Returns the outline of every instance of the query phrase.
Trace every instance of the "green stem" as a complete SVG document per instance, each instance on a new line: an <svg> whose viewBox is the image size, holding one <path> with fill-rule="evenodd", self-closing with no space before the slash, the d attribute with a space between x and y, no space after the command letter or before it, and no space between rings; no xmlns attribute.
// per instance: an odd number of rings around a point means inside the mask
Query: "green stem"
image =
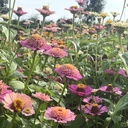
<svg viewBox="0 0 128 128"><path fill-rule="evenodd" d="M75 38L75 32L74 34L75 26L75 14L73 14L73 23L72 34L74 40Z"/></svg>
<svg viewBox="0 0 128 128"><path fill-rule="evenodd" d="M44 69L49 56L46 56L44 62L43 66L42 67L42 72Z"/></svg>
<svg viewBox="0 0 128 128"><path fill-rule="evenodd" d="M34 51L33 59L30 69L27 80L25 84L25 87L23 91L25 93L27 89L29 83L33 70L36 56L36 51Z"/></svg>
<svg viewBox="0 0 128 128"><path fill-rule="evenodd" d="M34 122L32 128L35 128L35 124L39 111L42 104L43 103L40 103L36 111L34 118Z"/></svg>
<svg viewBox="0 0 128 128"><path fill-rule="evenodd" d="M21 16L18 16L17 26L18 25L19 27L20 17Z"/></svg>
<svg viewBox="0 0 128 128"><path fill-rule="evenodd" d="M41 27L40 35L42 35L43 29L45 22L45 16L43 16L42 29Z"/></svg>
<svg viewBox="0 0 128 128"><path fill-rule="evenodd" d="M63 89L58 102L57 105L59 105L61 101L66 88L67 87L67 83L65 82Z"/></svg>
<svg viewBox="0 0 128 128"><path fill-rule="evenodd" d="M17 113L15 111L10 125L9 128L13 128L16 117Z"/></svg>

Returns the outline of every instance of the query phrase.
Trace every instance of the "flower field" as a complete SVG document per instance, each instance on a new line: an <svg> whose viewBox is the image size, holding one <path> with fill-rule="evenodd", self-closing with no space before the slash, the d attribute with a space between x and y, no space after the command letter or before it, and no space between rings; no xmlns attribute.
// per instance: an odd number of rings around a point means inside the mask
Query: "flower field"
<svg viewBox="0 0 128 128"><path fill-rule="evenodd" d="M73 16L69 19L60 19L56 22L47 22L47 17L55 14L55 11L50 10L50 6L43 5L43 7L35 10L42 16L42 20L32 21L27 21L22 24L20 18L27 14L22 7L18 7L15 11L15 0L13 2L9 0L9 11L8 15L2 15L3 21L0 21L0 128L127 128L128 126L128 46L128 21L123 21L118 19L117 16L121 14L117 12L111 12L113 19L109 19L108 14L104 12L98 13L84 10L85 0L76 0L77 6L66 7L64 11L69 11ZM15 24L12 19L13 13L18 16ZM35 27L31 28L33 22L37 23Z"/></svg>

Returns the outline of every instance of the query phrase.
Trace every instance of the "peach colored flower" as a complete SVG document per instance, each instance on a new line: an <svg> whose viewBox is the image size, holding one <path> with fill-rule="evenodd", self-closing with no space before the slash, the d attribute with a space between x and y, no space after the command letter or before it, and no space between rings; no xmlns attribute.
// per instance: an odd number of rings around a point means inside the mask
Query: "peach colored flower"
<svg viewBox="0 0 128 128"><path fill-rule="evenodd" d="M35 51L36 50L45 50L50 48L50 46L48 46L46 40L39 35L37 34L33 34L29 39L21 41L20 44L24 47L30 48L30 49Z"/></svg>
<svg viewBox="0 0 128 128"><path fill-rule="evenodd" d="M55 72L56 72L61 76L66 77L70 79L72 79L78 81L80 79L82 79L82 76L76 67L71 64L62 64L64 65L60 65L55 68Z"/></svg>
<svg viewBox="0 0 128 128"><path fill-rule="evenodd" d="M69 55L68 54L66 51L62 50L64 49L54 47L55 48L52 48L46 51L45 54L56 58L62 58Z"/></svg>
<svg viewBox="0 0 128 128"><path fill-rule="evenodd" d="M67 122L75 120L76 115L68 109L67 109L57 106L53 107L51 107L46 110L44 115L46 119L47 117L48 120L52 120L56 122L63 123L67 123Z"/></svg>
<svg viewBox="0 0 128 128"><path fill-rule="evenodd" d="M11 111L11 112L15 112L13 111L17 112L21 112L23 115L28 116L29 116L35 113L35 112L32 105L32 101L30 97L24 94L17 93L11 92L13 93L9 93L5 95L3 100L2 101L3 105L5 106L3 107Z"/></svg>

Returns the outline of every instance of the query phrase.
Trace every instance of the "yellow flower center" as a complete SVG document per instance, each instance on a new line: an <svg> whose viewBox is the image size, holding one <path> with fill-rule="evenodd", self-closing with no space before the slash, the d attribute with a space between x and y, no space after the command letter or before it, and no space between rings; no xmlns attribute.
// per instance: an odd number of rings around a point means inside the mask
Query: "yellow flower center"
<svg viewBox="0 0 128 128"><path fill-rule="evenodd" d="M43 39L41 38L43 37L38 34L34 34L33 33L32 38L39 40L37 39Z"/></svg>
<svg viewBox="0 0 128 128"><path fill-rule="evenodd" d="M77 68L75 67L71 64L64 64L64 67L70 69L74 70L75 69Z"/></svg>
<svg viewBox="0 0 128 128"><path fill-rule="evenodd" d="M87 86L83 84L79 84L76 86L80 89L83 89Z"/></svg>
<svg viewBox="0 0 128 128"><path fill-rule="evenodd" d="M52 113L53 117L56 117L62 119L65 117L66 117L67 113L67 110L65 108L59 107L55 107L54 109L53 107Z"/></svg>
<svg viewBox="0 0 128 128"><path fill-rule="evenodd" d="M28 114L32 112L31 111L30 108L26 108L25 110L24 108L24 113Z"/></svg>
<svg viewBox="0 0 128 128"><path fill-rule="evenodd" d="M108 86L112 87L112 84L108 84Z"/></svg>
<svg viewBox="0 0 128 128"><path fill-rule="evenodd" d="M49 6L48 5L44 5L43 8L44 9L49 10Z"/></svg>
<svg viewBox="0 0 128 128"><path fill-rule="evenodd" d="M98 107L98 104L94 103L93 102L92 107Z"/></svg>
<svg viewBox="0 0 128 128"><path fill-rule="evenodd" d="M69 8L74 9L78 9L78 6L72 6Z"/></svg>
<svg viewBox="0 0 128 128"><path fill-rule="evenodd" d="M24 102L21 98L16 98L13 103L14 109L18 112L20 112L23 108L25 103Z"/></svg>

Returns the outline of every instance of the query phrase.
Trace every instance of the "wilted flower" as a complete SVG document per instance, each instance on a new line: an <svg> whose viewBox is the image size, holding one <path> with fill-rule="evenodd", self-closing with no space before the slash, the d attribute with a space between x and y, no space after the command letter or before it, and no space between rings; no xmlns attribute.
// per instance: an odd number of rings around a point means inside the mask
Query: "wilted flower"
<svg viewBox="0 0 128 128"><path fill-rule="evenodd" d="M36 50L45 50L50 48L50 46L48 46L46 40L43 38L41 38L43 37L37 34L33 34L29 39L21 41L20 44L24 47L30 48L30 49L35 51Z"/></svg>
<svg viewBox="0 0 128 128"><path fill-rule="evenodd" d="M13 92L5 95L3 100L2 101L3 105L4 103L4 107L12 112L15 112L13 111L17 112L21 112L23 115L28 116L29 116L35 113L33 109L32 102L31 98L28 96L24 94L16 93Z"/></svg>
<svg viewBox="0 0 128 128"><path fill-rule="evenodd" d="M92 90L92 88L83 84L77 84L79 85L71 84L68 88L70 91L72 93L79 96L84 97L90 94L91 94Z"/></svg>
<svg viewBox="0 0 128 128"><path fill-rule="evenodd" d="M44 115L46 119L51 120L55 121L53 122L63 123L67 123L67 122L75 120L76 115L68 109L62 108L64 107L54 106L56 107L51 107L46 110Z"/></svg>
<svg viewBox="0 0 128 128"><path fill-rule="evenodd" d="M51 15L55 13L55 11L53 11L49 10L49 6L44 5L42 9L35 9L40 12L40 14L44 16L45 17Z"/></svg>
<svg viewBox="0 0 128 128"><path fill-rule="evenodd" d="M119 72L115 69L109 68L107 69L105 69L104 72L108 74L117 74Z"/></svg>
<svg viewBox="0 0 128 128"><path fill-rule="evenodd" d="M86 0L76 0L76 1L79 5L80 6L84 6L86 2Z"/></svg>
<svg viewBox="0 0 128 128"><path fill-rule="evenodd" d="M55 68L55 72L56 72L61 76L68 77L66 78L72 79L78 81L80 79L82 79L82 77L80 73L76 67L71 64L62 64L64 65L60 65Z"/></svg>
<svg viewBox="0 0 128 128"><path fill-rule="evenodd" d="M49 96L45 94L40 92L36 92L35 94L32 94L32 96L44 102L53 100L49 97Z"/></svg>
<svg viewBox="0 0 128 128"><path fill-rule="evenodd" d="M18 7L16 11L15 9L14 12L17 16L21 16L27 13L28 12L24 12L22 9L22 7Z"/></svg>
<svg viewBox="0 0 128 128"><path fill-rule="evenodd" d="M108 85L100 87L99 90L104 91L102 92L114 93L118 94L118 91L120 91L120 88L117 87L113 87L112 84L108 84Z"/></svg>
<svg viewBox="0 0 128 128"><path fill-rule="evenodd" d="M4 83L2 82L4 81L0 80L0 103L2 101L5 95L12 92L12 91L8 89L11 88Z"/></svg>
<svg viewBox="0 0 128 128"><path fill-rule="evenodd" d="M56 58L62 58L69 55L68 54L68 53L62 49L60 48L59 48L54 47L50 49L45 52L45 54Z"/></svg>
<svg viewBox="0 0 128 128"><path fill-rule="evenodd" d="M86 105L86 107L84 109L84 113L87 114L89 114L93 116L97 115L101 115L103 113L108 112L108 111L107 107L102 105L98 105L97 103L92 103L94 104Z"/></svg>

